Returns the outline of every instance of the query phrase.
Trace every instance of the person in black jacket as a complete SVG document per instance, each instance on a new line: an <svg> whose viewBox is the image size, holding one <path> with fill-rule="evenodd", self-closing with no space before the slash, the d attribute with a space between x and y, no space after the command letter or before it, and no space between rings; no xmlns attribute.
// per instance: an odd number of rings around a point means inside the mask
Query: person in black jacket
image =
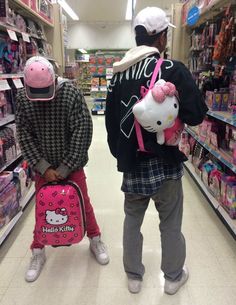
<svg viewBox="0 0 236 305"><path fill-rule="evenodd" d="M181 232L183 205L183 195L181 178L183 174L183 168L182 163L188 158L175 146L159 145L156 141L156 135L142 129L145 148L149 153L142 153L138 151L138 144L134 124L134 117L132 109L135 104L141 97L140 90L142 85L148 89L153 72L160 55L166 49L168 26L174 26L169 23L164 11L155 7L147 7L138 14L134 21L134 28L137 47L128 51L123 59L113 66L114 75L109 86L106 104L106 126L108 137L108 143L111 153L117 160L118 171L123 172L123 182L121 188L125 195L124 207L125 215L123 237L123 258L124 268L128 278L128 288L131 293L138 293L141 289L141 285L145 270L142 260L142 245L143 237L140 231L144 216L150 200L153 199L160 218L160 224L162 255L161 269L164 273L165 281L164 291L168 294L175 294L178 290L188 279L188 271L185 265L186 249L184 236ZM157 80L161 78L175 85L179 96L179 119L184 123L192 126L200 124L203 120L208 109L204 102L203 98L188 69L181 62L165 59L161 66Z"/></svg>

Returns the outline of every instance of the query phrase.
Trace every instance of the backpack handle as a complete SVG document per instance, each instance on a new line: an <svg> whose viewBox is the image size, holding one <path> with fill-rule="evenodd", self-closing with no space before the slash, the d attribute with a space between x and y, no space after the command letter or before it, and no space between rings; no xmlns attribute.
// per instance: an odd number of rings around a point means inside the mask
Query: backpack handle
<svg viewBox="0 0 236 305"><path fill-rule="evenodd" d="M144 152L149 152L145 149L144 145L141 128L140 125L135 117L134 118L134 124L139 147L139 151ZM147 92L153 88L158 74L161 66L164 60L161 57L157 62L153 73L152 76L149 88L145 93L146 96ZM138 100L137 103L138 103L142 100Z"/></svg>

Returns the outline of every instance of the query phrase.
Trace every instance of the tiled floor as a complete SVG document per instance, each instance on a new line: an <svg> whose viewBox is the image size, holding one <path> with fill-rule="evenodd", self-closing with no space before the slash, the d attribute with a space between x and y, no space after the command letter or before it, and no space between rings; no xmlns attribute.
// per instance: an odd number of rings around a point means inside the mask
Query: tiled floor
<svg viewBox="0 0 236 305"><path fill-rule="evenodd" d="M146 267L146 272L141 293L137 295L130 294L127 289L127 282L122 263L123 195L120 191L121 176L116 170L116 165L108 150L103 116L94 116L94 134L93 141L90 151L90 160L86 170L90 195L95 208L96 215L103 233L103 240L108 244L111 260L108 266L100 266L94 260L88 249L88 242L86 238L78 245L68 248L47 248L47 261L40 277L36 282L29 284L24 281L24 273L30 257L29 245L31 240L34 218L33 203L27 210L24 217L8 239L0 249L0 304L5 305L68 305L143 305L236 305L236 243L212 210L187 174L184 178L185 204L183 228L187 243L187 262L190 272L190 278L186 285L174 296L168 296L163 293L163 279L160 269L160 241L158 229L158 217L152 203L147 211L143 226L144 243L143 260Z"/></svg>

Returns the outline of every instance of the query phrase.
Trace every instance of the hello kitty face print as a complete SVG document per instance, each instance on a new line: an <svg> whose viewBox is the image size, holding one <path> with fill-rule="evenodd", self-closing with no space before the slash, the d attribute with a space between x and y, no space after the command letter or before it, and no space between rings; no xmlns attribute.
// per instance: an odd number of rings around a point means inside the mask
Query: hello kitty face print
<svg viewBox="0 0 236 305"><path fill-rule="evenodd" d="M67 223L68 219L68 217L67 212L65 208L57 208L57 209L52 211L48 210L46 212L46 222L51 225L61 225Z"/></svg>

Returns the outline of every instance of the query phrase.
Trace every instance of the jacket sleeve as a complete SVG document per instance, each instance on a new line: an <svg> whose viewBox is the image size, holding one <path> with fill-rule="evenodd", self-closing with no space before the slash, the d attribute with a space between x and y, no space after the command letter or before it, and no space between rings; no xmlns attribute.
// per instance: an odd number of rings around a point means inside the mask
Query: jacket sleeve
<svg viewBox="0 0 236 305"><path fill-rule="evenodd" d="M119 116L119 110L118 108L119 102L117 99L115 92L116 92L116 88L114 80L114 75L113 78L108 89L108 92L106 100L106 110L105 121L107 133L107 139L110 151L112 155L116 158L117 154L117 141L119 136L119 132L120 128L118 116Z"/></svg>
<svg viewBox="0 0 236 305"><path fill-rule="evenodd" d="M46 170L52 165L49 163L42 157L40 148L35 139L36 139L29 119L24 108L24 102L20 95L24 93L22 93L18 95L16 101L16 109L15 118L17 130L17 136L22 153L24 159L28 162L31 167L42 175L43 175Z"/></svg>
<svg viewBox="0 0 236 305"><path fill-rule="evenodd" d="M90 146L92 138L92 134L93 130L92 121L86 102L83 96L77 89L73 87L70 97L72 101L71 109L69 109L68 120L68 134L69 138L68 142L68 146L66 150L62 161L57 170L62 177L65 178L72 172L77 169L84 167L88 160L88 150Z"/></svg>
<svg viewBox="0 0 236 305"><path fill-rule="evenodd" d="M205 116L208 109L203 98L201 93L196 84L189 70L185 66L183 63L177 62L177 66L172 75L171 76L171 80L176 86L176 88L179 94L180 103L179 116L182 122L187 124L193 126L200 124L203 120Z"/></svg>

